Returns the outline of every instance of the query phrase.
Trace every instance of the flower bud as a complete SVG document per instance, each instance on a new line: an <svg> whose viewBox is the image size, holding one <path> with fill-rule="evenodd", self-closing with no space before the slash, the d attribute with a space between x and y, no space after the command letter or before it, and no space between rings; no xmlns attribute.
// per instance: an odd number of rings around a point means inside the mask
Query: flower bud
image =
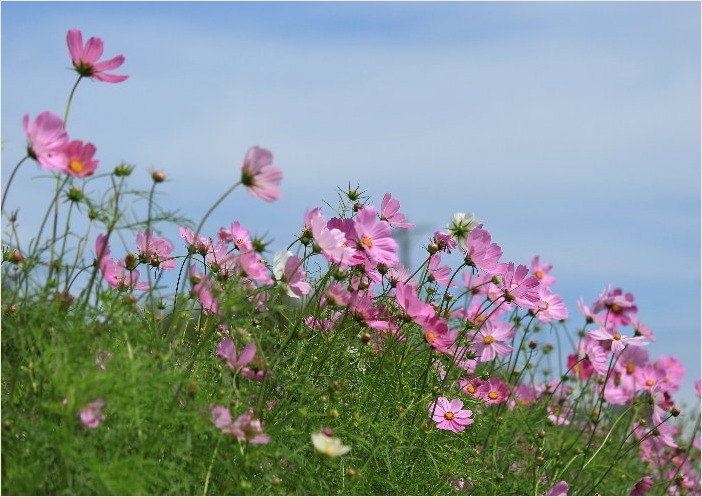
<svg viewBox="0 0 702 497"><path fill-rule="evenodd" d="M166 180L166 174L162 171L154 171L151 176L152 180L156 183L160 183Z"/></svg>

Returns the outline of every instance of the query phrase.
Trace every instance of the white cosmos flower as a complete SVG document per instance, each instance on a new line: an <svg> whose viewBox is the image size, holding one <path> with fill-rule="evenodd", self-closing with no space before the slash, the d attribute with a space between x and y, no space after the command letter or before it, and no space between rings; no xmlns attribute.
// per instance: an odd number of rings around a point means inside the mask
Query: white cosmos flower
<svg viewBox="0 0 702 497"><path fill-rule="evenodd" d="M313 433L311 436L312 442L316 450L329 457L337 457L348 453L351 449L351 447L342 444L340 439L335 437L330 437L321 432L319 433Z"/></svg>
<svg viewBox="0 0 702 497"><path fill-rule="evenodd" d="M479 224L474 213L455 213L447 226L449 232L462 249L466 250L467 246L467 235Z"/></svg>

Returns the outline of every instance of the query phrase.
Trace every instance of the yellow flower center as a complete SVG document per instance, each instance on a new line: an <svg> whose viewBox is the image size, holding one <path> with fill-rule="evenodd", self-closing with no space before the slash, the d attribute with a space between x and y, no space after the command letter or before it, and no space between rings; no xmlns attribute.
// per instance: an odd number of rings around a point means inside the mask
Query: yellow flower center
<svg viewBox="0 0 702 497"><path fill-rule="evenodd" d="M616 313L617 313L621 312L622 308L617 304L613 304L611 308L612 311Z"/></svg>
<svg viewBox="0 0 702 497"><path fill-rule="evenodd" d="M490 335L483 337L483 343L487 345L493 343L494 341L494 337Z"/></svg>
<svg viewBox="0 0 702 497"><path fill-rule="evenodd" d="M498 398L499 396L497 392L491 391L487 394L488 399L494 400Z"/></svg>
<svg viewBox="0 0 702 497"><path fill-rule="evenodd" d="M635 371L635 365L632 363L630 362L626 364L626 370L627 374L633 374Z"/></svg>
<svg viewBox="0 0 702 497"><path fill-rule="evenodd" d="M617 333L616 332L613 336L613 339L616 340L621 340L622 336L621 334Z"/></svg>
<svg viewBox="0 0 702 497"><path fill-rule="evenodd" d="M465 388L465 389L467 393L472 394L473 394L476 392L476 388L474 385L470 384Z"/></svg>
<svg viewBox="0 0 702 497"><path fill-rule="evenodd" d="M444 415L445 419L450 420L454 419L454 413L448 411L444 413Z"/></svg>
<svg viewBox="0 0 702 497"><path fill-rule="evenodd" d="M83 163L80 160L74 159L69 162L69 169L75 173L81 173L84 169L85 168Z"/></svg>
<svg viewBox="0 0 702 497"><path fill-rule="evenodd" d="M539 270L536 270L534 274L538 279L542 279L543 277L543 272Z"/></svg>
<svg viewBox="0 0 702 497"><path fill-rule="evenodd" d="M429 331L427 334L427 337L430 342L435 340L436 339L436 335L433 331Z"/></svg>
<svg viewBox="0 0 702 497"><path fill-rule="evenodd" d="M370 237L366 236L364 236L361 238L361 242L365 247L370 248L373 246L373 243Z"/></svg>
<svg viewBox="0 0 702 497"><path fill-rule="evenodd" d="M647 379L649 380L645 380L647 381L645 382L648 387L652 387L654 385L654 381L650 379Z"/></svg>

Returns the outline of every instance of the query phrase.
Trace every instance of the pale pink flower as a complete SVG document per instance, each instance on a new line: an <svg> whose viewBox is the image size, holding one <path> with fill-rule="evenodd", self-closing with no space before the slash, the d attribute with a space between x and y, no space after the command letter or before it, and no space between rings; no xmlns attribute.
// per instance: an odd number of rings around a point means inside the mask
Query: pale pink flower
<svg viewBox="0 0 702 497"><path fill-rule="evenodd" d="M165 270L171 270L176 268L176 262L174 258L169 257L174 248L172 244L166 239L153 236L153 231L150 227L146 232L137 232L136 244L144 263L148 263L152 266Z"/></svg>
<svg viewBox="0 0 702 497"><path fill-rule="evenodd" d="M678 390L682 384L685 373L685 368L675 356L662 356L655 361L654 365L657 369L662 370L665 374L662 386L667 392L674 392Z"/></svg>
<svg viewBox="0 0 702 497"><path fill-rule="evenodd" d="M85 427L93 429L98 427L106 418L106 415L100 411L106 404L105 398L100 398L83 407L79 412L79 417L80 421Z"/></svg>
<svg viewBox="0 0 702 497"><path fill-rule="evenodd" d="M192 293L198 298L203 309L207 313L218 314L219 312L218 300L214 295L212 291L212 284L208 278L203 274L197 272L194 266L190 266L190 278L192 285Z"/></svg>
<svg viewBox="0 0 702 497"><path fill-rule="evenodd" d="M115 261L110 258L110 248L107 244L107 239L105 235L98 235L96 242L95 248L98 266L105 280L110 286L121 290L130 289L143 291L149 289L149 282L139 282L140 273L137 269L126 270L124 260Z"/></svg>
<svg viewBox="0 0 702 497"><path fill-rule="evenodd" d="M588 336L600 341L611 342L611 350L615 353L621 352L625 347L626 345L635 346L644 346L649 343L642 337L627 337L622 335L617 331L611 332L605 328L600 327L600 328L588 332Z"/></svg>
<svg viewBox="0 0 702 497"><path fill-rule="evenodd" d="M347 238L343 231L336 228L328 228L320 208L316 208L307 215L310 229L314 240L314 246L315 250L323 254L328 261L344 265L348 264L355 250L347 246Z"/></svg>
<svg viewBox="0 0 702 497"><path fill-rule="evenodd" d="M247 252L253 250L253 244L250 237L250 231L242 227L238 221L234 221L231 225L231 228L228 230L223 227L220 229L218 234L219 238L222 242L232 242L237 249L242 252Z"/></svg>
<svg viewBox="0 0 702 497"><path fill-rule="evenodd" d="M550 287L556 282L556 278L548 275L554 265L545 263L541 265L539 256L535 256L532 260L531 265L531 270L532 274L538 278L540 282L543 287Z"/></svg>
<svg viewBox="0 0 702 497"><path fill-rule="evenodd" d="M30 123L28 114L23 117L23 127L28 140L28 156L35 160L43 170L53 170L65 172L68 165L68 159L65 153L65 149L69 142L69 138L64 128L64 123L59 116L50 112L43 112L37 116L34 122Z"/></svg>
<svg viewBox="0 0 702 497"><path fill-rule="evenodd" d="M473 338L472 350L475 352L476 358L479 362L486 362L491 361L498 356L505 357L512 351L512 346L506 343L509 340L514 336L515 331L509 322L494 322L487 320L482 325Z"/></svg>
<svg viewBox="0 0 702 497"><path fill-rule="evenodd" d="M67 161L66 169L62 171L69 175L81 178L93 175L98 165L99 161L93 159L97 148L91 143L84 144L79 140L73 140L65 147L64 151Z"/></svg>
<svg viewBox="0 0 702 497"><path fill-rule="evenodd" d="M433 245L436 251L440 251L448 253L457 246L457 242L448 234L437 230L434 234L430 247Z"/></svg>
<svg viewBox="0 0 702 497"><path fill-rule="evenodd" d="M561 297L551 292L550 289L542 284L539 288L539 309L536 313L537 319L543 323L547 323L553 320L557 321L564 320L568 317L568 310Z"/></svg>
<svg viewBox="0 0 702 497"><path fill-rule="evenodd" d="M217 346L217 355L226 359L227 365L231 368L236 370L245 366L252 361L256 353L256 347L255 343L251 342L246 345L238 357L235 342L230 338L228 337L221 340Z"/></svg>
<svg viewBox="0 0 702 497"><path fill-rule="evenodd" d="M391 267L399 261L396 252L398 247L396 242L391 236L391 229L390 225L377 219L377 213L375 207L371 206L366 206L358 211L354 224L355 232L355 239L357 251L355 255L359 256L363 254L372 262L385 264ZM363 262L364 258L360 257L359 263Z"/></svg>
<svg viewBox="0 0 702 497"><path fill-rule="evenodd" d="M104 82L117 83L126 80L128 76L122 75L107 74L106 71L112 70L121 66L124 62L124 57L120 55L106 61L98 62L103 53L103 43L101 39L96 37L92 37L86 42L85 47L83 44L81 31L76 29L70 29L67 35L67 42L70 55L74 67L76 71L82 77L88 77Z"/></svg>
<svg viewBox="0 0 702 497"><path fill-rule="evenodd" d="M190 229L186 227L180 227L179 232L181 237L188 245L188 249L189 253L198 253L204 256L212 250L213 246L212 240L195 233Z"/></svg>
<svg viewBox="0 0 702 497"><path fill-rule="evenodd" d="M337 282L333 282L335 283L330 284L326 291L327 302L334 305L341 306L346 306L350 304L352 298L352 294L347 289L346 285Z"/></svg>
<svg viewBox="0 0 702 497"><path fill-rule="evenodd" d="M463 402L459 399L453 399L449 401L446 397L440 397L436 401L429 404L429 413L433 420L437 423L436 427L443 430L447 430L455 432L460 432L464 431L466 426L472 424L474 420L471 417L473 413L470 409L463 409Z"/></svg>
<svg viewBox="0 0 702 497"><path fill-rule="evenodd" d="M392 198L390 193L386 193L383 198L381 204L381 215L380 219L387 222L392 226L399 228L411 229L415 224L403 222L405 218L404 214L399 213L400 204L398 200Z"/></svg>
<svg viewBox="0 0 702 497"><path fill-rule="evenodd" d="M636 313L638 309L634 303L634 296L630 293L624 294L620 288L612 290L608 286L593 304L592 309L593 313L598 314L603 311L606 311L605 317L607 325L615 326L631 324L631 319Z"/></svg>
<svg viewBox="0 0 702 497"><path fill-rule="evenodd" d="M422 326L424 332L425 340L434 348L443 353L451 354L451 348L457 341L459 334L459 330L450 330L447 321L436 316L427 318L421 317L415 321Z"/></svg>
<svg viewBox="0 0 702 497"><path fill-rule="evenodd" d="M215 405L210 407L210 419L216 427L226 434L243 442L254 444L267 444L271 438L263 434L263 424L262 420L253 417L253 410L249 409L248 413L241 414L233 423L231 413L228 408L221 406Z"/></svg>
<svg viewBox="0 0 702 497"><path fill-rule="evenodd" d="M567 496L568 487L568 483L565 481L560 481L554 485L546 492L545 496Z"/></svg>
<svg viewBox="0 0 702 497"><path fill-rule="evenodd" d="M497 286L503 293L503 297L506 302L514 302L517 306L535 310L538 309L539 295L538 289L540 284L538 279L534 276L527 276L528 270L526 266L519 264L515 270L513 262L506 266L504 274L500 274L500 282Z"/></svg>
<svg viewBox="0 0 702 497"><path fill-rule="evenodd" d="M441 257L438 253L430 256L428 265L429 275L429 281L434 281L438 284L455 288L456 284L451 281L452 268L449 266L440 266L441 261Z"/></svg>
<svg viewBox="0 0 702 497"><path fill-rule="evenodd" d="M273 281L270 277L268 269L256 252L246 252L237 257L238 264L245 275L251 279L265 285L272 284Z"/></svg>
<svg viewBox="0 0 702 497"><path fill-rule="evenodd" d="M281 197L282 193L277 187L281 183L283 175L282 170L273 165L273 154L268 150L257 146L253 146L246 152L242 166L241 183L248 189L250 194L255 197L270 202L277 200Z"/></svg>
<svg viewBox="0 0 702 497"><path fill-rule="evenodd" d="M465 251L466 251L465 260L467 264L487 273L492 275L502 271L504 265L498 262L503 253L500 246L495 243L491 243L491 235L487 230L483 229L482 224L471 230L467 237Z"/></svg>
<svg viewBox="0 0 702 497"><path fill-rule="evenodd" d="M395 288L395 293L396 301L400 307L404 310L405 314L413 320L426 319L434 317L437 314L432 305L422 301L418 297L416 288L410 285L398 282Z"/></svg>

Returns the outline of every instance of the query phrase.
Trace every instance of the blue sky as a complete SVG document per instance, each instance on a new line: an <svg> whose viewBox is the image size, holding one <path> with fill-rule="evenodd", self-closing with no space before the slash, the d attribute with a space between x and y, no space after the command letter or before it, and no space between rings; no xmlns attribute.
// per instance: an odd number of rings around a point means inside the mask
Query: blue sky
<svg viewBox="0 0 702 497"><path fill-rule="evenodd" d="M94 142L103 167L110 168L122 160L137 165L137 177L147 182L146 170L163 169L170 175L163 203L197 220L234 179L246 148L255 144L271 149L285 174L283 199L269 206L238 191L222 205L208 224L210 231L237 220L254 232L274 238L273 251L286 246L299 229L304 210L335 201L335 187L359 183L378 203L387 190L400 200L409 219L427 228L416 234L413 256L432 231L443 227L454 212L474 211L504 250L504 260L528 264L534 255L554 264L555 291L562 294L578 324L576 301L581 295L590 304L608 284L635 294L641 321L653 329L658 339L650 348L652 356L678 354L689 370L684 396L692 399L692 381L700 375L700 4L695 2L574 2L280 3L2 2L2 182L24 152L21 116L50 110L61 115L74 78L65 46L65 32L72 27L105 40L105 56L124 54L127 61L118 73L131 75L127 82L115 85L86 81L79 86L69 121L70 136ZM28 237L45 206L20 204L21 200L51 190L52 184L31 164L20 172L8 198L8 209L21 205Z"/></svg>

